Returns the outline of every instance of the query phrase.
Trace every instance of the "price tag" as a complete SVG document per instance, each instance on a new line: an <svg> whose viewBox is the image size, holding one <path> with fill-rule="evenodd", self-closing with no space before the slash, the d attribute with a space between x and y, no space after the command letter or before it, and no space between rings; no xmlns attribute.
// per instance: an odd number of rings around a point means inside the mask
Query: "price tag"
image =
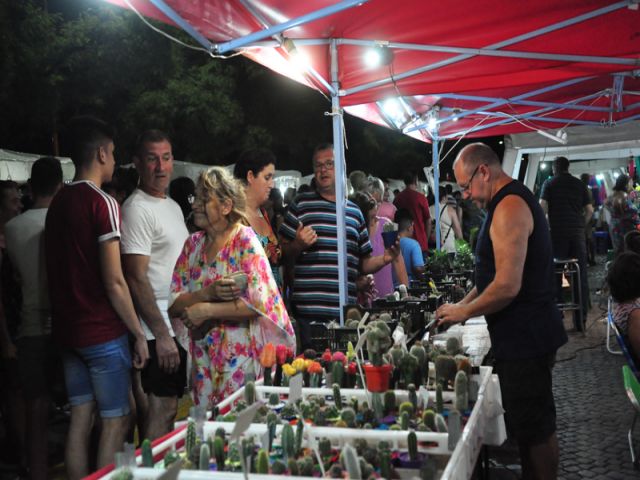
<svg viewBox="0 0 640 480"><path fill-rule="evenodd" d="M158 478L158 480L177 480L180 471L183 463L183 459L180 459L170 465Z"/></svg>
<svg viewBox="0 0 640 480"><path fill-rule="evenodd" d="M302 398L302 394L303 380L302 374L299 373L290 378L289 385L289 392L288 403L294 404L297 400Z"/></svg>
<svg viewBox="0 0 640 480"><path fill-rule="evenodd" d="M369 312L365 312L365 313L359 323L357 328L360 330L365 328L365 325L369 317Z"/></svg>
<svg viewBox="0 0 640 480"><path fill-rule="evenodd" d="M230 440L237 439L248 429L252 422L258 409L261 407L262 403L261 401L257 401L252 405L248 407L244 410L238 414L233 430L230 436Z"/></svg>
<svg viewBox="0 0 640 480"><path fill-rule="evenodd" d="M357 354L359 350L361 350L367 337L369 333L369 331L364 331L360 336L356 345L354 349L355 353Z"/></svg>
<svg viewBox="0 0 640 480"><path fill-rule="evenodd" d="M421 385L418 391L418 397L421 401L422 403L423 409L425 409L429 408L429 393L428 389Z"/></svg>

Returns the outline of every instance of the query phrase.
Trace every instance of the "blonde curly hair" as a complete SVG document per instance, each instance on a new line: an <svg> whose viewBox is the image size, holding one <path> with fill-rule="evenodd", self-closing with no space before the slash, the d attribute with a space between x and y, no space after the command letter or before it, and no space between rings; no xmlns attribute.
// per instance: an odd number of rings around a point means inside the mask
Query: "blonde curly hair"
<svg viewBox="0 0 640 480"><path fill-rule="evenodd" d="M232 207L228 215L230 223L240 223L248 225L248 221L246 215L246 201L245 190L242 184L229 173L225 168L217 166L213 166L204 171L198 176L197 187L201 188L209 199L215 197L221 204L230 199Z"/></svg>

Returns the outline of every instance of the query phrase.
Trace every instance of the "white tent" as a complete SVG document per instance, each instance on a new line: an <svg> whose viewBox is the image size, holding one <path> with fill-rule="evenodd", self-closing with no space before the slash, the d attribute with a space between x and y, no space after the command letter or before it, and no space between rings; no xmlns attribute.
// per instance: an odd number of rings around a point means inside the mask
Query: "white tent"
<svg viewBox="0 0 640 480"><path fill-rule="evenodd" d="M530 189L534 185L539 167L541 162L553 160L556 156L564 156L573 162L582 160L570 169L571 173L578 175L582 173L603 174L609 188L613 179L613 172L619 171L628 164L630 156L640 156L640 122L630 122L623 125L592 127L594 126L578 126L565 129L567 134L567 144L563 145L535 132L509 135L505 136L505 149L503 167L512 177L517 178L520 170L521 161L524 154L528 154L529 159L524 182Z"/></svg>
<svg viewBox="0 0 640 480"><path fill-rule="evenodd" d="M12 180L21 183L25 182L30 178L32 166L35 161L45 155L41 155L12 151L10 150L0 149L0 180ZM75 168L70 158L63 157L57 157L61 163L64 181L68 181L72 180L75 173Z"/></svg>

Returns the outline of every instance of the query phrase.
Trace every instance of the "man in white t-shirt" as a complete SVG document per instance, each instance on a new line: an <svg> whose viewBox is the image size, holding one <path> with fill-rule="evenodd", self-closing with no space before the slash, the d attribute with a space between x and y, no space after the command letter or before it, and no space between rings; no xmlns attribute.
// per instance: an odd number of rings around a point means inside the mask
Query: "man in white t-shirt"
<svg viewBox="0 0 640 480"><path fill-rule="evenodd" d="M48 472L48 450L47 423L51 378L55 376L54 367L58 365L54 351L51 335L51 313L48 292L44 254L44 233L46 217L49 205L54 196L62 186L62 169L58 159L51 157L43 157L33 163L30 181L34 202L32 208L12 219L5 226L5 237L7 252L12 264L19 274L22 294L21 319L17 337L18 371L24 395L27 418L27 448L30 474L32 479L46 479Z"/></svg>
<svg viewBox="0 0 640 480"><path fill-rule="evenodd" d="M185 388L187 355L184 349L177 343L167 312L167 300L174 266L188 235L180 207L166 193L173 169L173 160L171 144L166 134L157 130L148 130L141 135L136 146L134 163L140 176L140 185L123 204L122 245L124 271L149 344L150 362L140 374L142 387L147 396L146 402L138 402L138 411L143 420L143 438L155 439L172 430L178 402Z"/></svg>

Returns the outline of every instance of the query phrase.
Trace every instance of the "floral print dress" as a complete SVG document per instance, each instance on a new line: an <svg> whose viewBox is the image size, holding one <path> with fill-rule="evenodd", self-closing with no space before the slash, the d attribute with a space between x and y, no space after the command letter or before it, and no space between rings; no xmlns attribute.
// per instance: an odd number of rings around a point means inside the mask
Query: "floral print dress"
<svg viewBox="0 0 640 480"><path fill-rule="evenodd" d="M282 344L295 350L295 335L279 290L272 275L270 266L260 241L251 227L238 226L227 243L213 259L207 259L204 247L206 239L206 232L196 232L187 239L175 266L171 286L171 303L183 293L195 292L234 272L245 272L248 278L248 288L240 298L249 308L258 314L258 318L245 322L218 320L213 328L200 340L188 339L192 362L191 377L194 404L210 408L243 385L245 371L260 376L259 356L264 345L270 342L275 345ZM184 340L186 329L178 329L176 335Z"/></svg>

